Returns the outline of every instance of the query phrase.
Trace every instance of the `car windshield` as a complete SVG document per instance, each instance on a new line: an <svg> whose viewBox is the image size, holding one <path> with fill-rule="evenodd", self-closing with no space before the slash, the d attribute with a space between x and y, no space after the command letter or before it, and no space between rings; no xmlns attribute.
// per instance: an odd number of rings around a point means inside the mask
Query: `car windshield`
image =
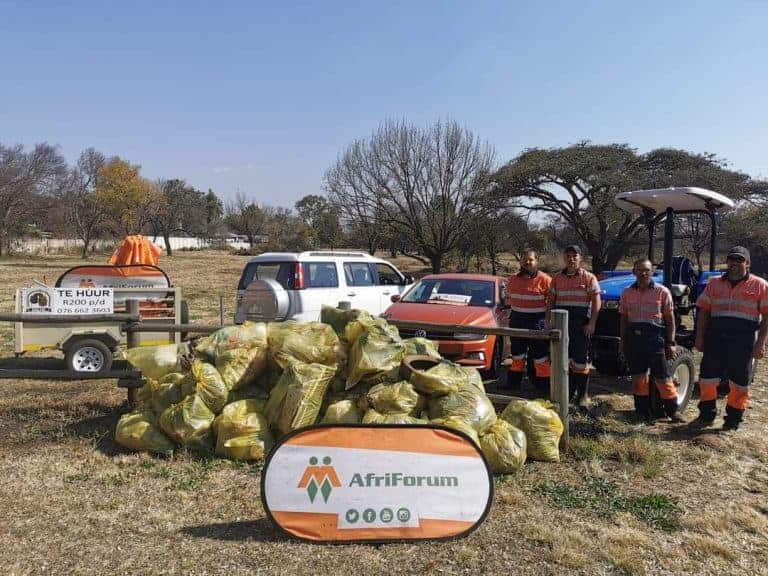
<svg viewBox="0 0 768 576"><path fill-rule="evenodd" d="M490 281L461 279L456 278L444 279L422 279L403 297L402 302L409 303L421 303L492 307L494 303L494 283Z"/></svg>

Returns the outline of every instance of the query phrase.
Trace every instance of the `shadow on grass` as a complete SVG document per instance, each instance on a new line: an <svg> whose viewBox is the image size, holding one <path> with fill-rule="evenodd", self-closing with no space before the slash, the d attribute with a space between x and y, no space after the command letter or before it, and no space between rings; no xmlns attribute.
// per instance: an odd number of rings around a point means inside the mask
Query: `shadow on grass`
<svg viewBox="0 0 768 576"><path fill-rule="evenodd" d="M276 528L268 518L263 517L255 520L191 526L181 529L180 533L199 538L205 538L226 541L241 541L254 540L264 542L279 542L288 541L289 537Z"/></svg>
<svg viewBox="0 0 768 576"><path fill-rule="evenodd" d="M93 402L87 402L80 404L56 404L40 406L11 407L0 411L0 417L4 424L3 428L15 429L16 433L5 437L3 445L7 447L20 447L26 445L53 444L61 442L62 438L72 438L92 442L95 448L108 456L124 452L114 441L114 431L118 420L128 410L126 405L112 405Z"/></svg>

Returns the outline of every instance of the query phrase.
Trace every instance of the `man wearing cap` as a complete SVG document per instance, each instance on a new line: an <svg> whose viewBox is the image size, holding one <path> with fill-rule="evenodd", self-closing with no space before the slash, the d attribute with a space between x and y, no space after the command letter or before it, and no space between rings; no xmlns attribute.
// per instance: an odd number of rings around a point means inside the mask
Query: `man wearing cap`
<svg viewBox="0 0 768 576"><path fill-rule="evenodd" d="M727 254L727 271L721 276L711 278L696 304L698 308L695 347L703 353L700 370L700 395L698 424L709 425L713 423L717 413L716 405L718 384L723 373L727 376L729 385L723 429L728 430L738 430L748 403L750 383L755 359L763 358L768 332L768 282L749 273L750 255L747 249L741 246L733 246Z"/></svg>
<svg viewBox="0 0 768 576"><path fill-rule="evenodd" d="M653 281L653 265L646 257L635 261L632 271L637 281L622 292L619 306L621 345L632 375L635 410L639 418L646 419L650 417L650 390L648 372L650 371L661 398L665 414L674 422L682 422L683 418L678 411L678 400L675 387L667 361L672 359L676 353L674 308L671 293L666 287Z"/></svg>
<svg viewBox="0 0 768 576"><path fill-rule="evenodd" d="M575 393L573 400L582 408L589 407L589 379L588 352L590 339L594 332L597 319L601 306L600 287L596 277L581 267L581 248L575 244L565 248L563 255L565 268L553 277L548 303L548 309L564 309L568 311L569 325L569 375L572 389Z"/></svg>
<svg viewBox="0 0 768 576"><path fill-rule="evenodd" d="M547 301L552 280L550 276L538 269L538 256L536 250L528 249L522 254L519 273L508 278L505 297L505 303L511 308L509 327L533 330L543 330L546 326ZM535 377L534 384L538 392L544 397L548 397L550 372L549 349L548 341L511 338L510 345L511 360L509 364L508 385L513 388L520 388L525 370L527 354L532 355Z"/></svg>

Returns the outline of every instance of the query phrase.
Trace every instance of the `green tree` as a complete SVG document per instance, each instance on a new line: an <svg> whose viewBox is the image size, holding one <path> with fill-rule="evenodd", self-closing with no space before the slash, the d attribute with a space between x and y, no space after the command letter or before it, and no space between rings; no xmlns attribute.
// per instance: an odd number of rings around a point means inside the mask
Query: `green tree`
<svg viewBox="0 0 768 576"><path fill-rule="evenodd" d="M205 231L207 236L214 236L222 221L224 214L224 206L221 200L212 189L209 189L205 197L205 215L206 229Z"/></svg>
<svg viewBox="0 0 768 576"><path fill-rule="evenodd" d="M205 218L206 198L204 194L179 179L156 181L156 201L157 205L151 217L152 226L156 235L162 235L165 242L167 255L172 256L170 236L175 233L182 233L192 237L201 234L205 228Z"/></svg>
<svg viewBox="0 0 768 576"><path fill-rule="evenodd" d="M139 234L151 220L159 204L159 191L148 181L140 176L140 166L131 164L118 157L112 157L99 171L96 192L97 201L104 207L108 218L108 223L114 233L124 235Z"/></svg>
<svg viewBox="0 0 768 576"><path fill-rule="evenodd" d="M754 183L748 175L728 169L726 163L711 154L699 154L673 149L660 149L641 155L626 144L594 145L584 142L564 148L526 150L499 170L494 178L501 194L507 197L512 207L553 215L568 225L591 254L593 270L597 272L615 267L629 248L644 232L644 217L626 213L615 207L613 200L617 193L634 189L680 186L697 186L712 189L736 199L741 198L753 191Z"/></svg>

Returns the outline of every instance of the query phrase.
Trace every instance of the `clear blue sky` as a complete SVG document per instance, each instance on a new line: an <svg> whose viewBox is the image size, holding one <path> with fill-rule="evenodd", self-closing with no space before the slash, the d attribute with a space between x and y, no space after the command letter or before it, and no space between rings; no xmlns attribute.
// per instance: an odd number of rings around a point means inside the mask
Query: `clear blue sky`
<svg viewBox="0 0 768 576"><path fill-rule="evenodd" d="M403 118L423 126L443 117L455 119L495 146L500 160L508 160L526 147L564 146L586 138L598 143L625 142L643 151L664 145L716 153L750 175L768 177L768 1L705 1L431 2L415 0L407 2L158 2L57 2L0 0L0 143L53 142L72 160L88 146L142 165L145 177L183 178L200 189L212 188L227 200L239 190L262 203L288 206L306 194L321 192L323 173L352 139L368 136L385 118Z"/></svg>

